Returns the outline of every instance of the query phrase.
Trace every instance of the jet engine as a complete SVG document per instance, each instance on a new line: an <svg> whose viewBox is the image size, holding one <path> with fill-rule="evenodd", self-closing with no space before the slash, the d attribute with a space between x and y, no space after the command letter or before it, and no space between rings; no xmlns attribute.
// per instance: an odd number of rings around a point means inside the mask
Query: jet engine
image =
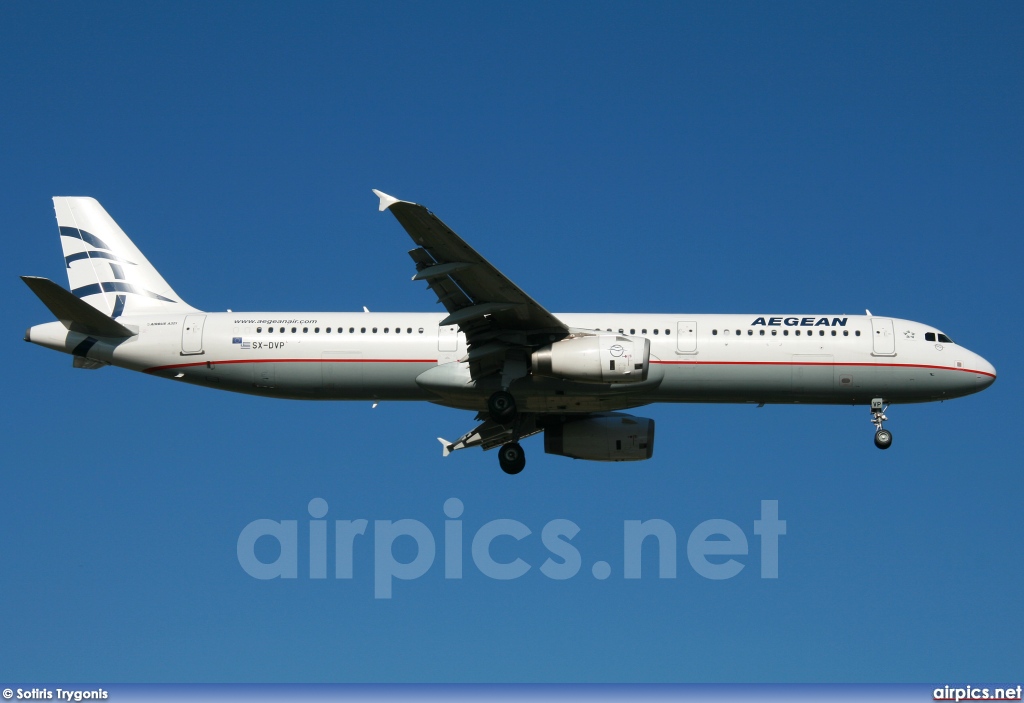
<svg viewBox="0 0 1024 703"><path fill-rule="evenodd" d="M602 383L633 383L645 381L649 374L650 340L644 337L634 337L611 334L601 334L569 338L551 344L534 351L531 357L533 372L538 375L583 382Z"/></svg>
<svg viewBox="0 0 1024 703"><path fill-rule="evenodd" d="M606 413L599 415L591 415L582 419L565 421L547 425L545 429L544 444L546 453L593 461L636 461L649 459L653 455L655 422L651 419L638 417L622 413Z"/></svg>

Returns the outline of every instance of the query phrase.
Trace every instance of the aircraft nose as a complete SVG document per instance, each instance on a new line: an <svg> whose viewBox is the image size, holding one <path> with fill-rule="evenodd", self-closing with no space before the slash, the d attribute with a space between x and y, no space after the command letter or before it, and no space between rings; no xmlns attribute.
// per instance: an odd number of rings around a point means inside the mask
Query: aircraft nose
<svg viewBox="0 0 1024 703"><path fill-rule="evenodd" d="M975 367L977 384L983 389L991 385L996 379L996 371L993 365L983 358L979 356Z"/></svg>

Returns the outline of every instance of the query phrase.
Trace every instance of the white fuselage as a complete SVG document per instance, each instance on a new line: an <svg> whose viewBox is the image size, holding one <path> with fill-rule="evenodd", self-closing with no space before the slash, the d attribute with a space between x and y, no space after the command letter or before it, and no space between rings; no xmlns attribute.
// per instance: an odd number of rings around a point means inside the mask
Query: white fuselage
<svg viewBox="0 0 1024 703"><path fill-rule="evenodd" d="M657 402L866 404L878 396L894 403L933 401L968 395L990 386L996 371L984 358L956 344L936 341L938 330L920 323L890 318L850 315L659 315L610 313L606 314L557 314L570 328L648 338L651 342L650 372L646 382L627 384L584 383L530 375L515 381L512 387L522 411L571 413L621 409ZM210 313L125 316L118 321L139 334L124 340L96 338L67 330L59 321L36 326L27 331L25 340L97 361L199 385L270 397L335 400L425 400L467 409L484 410L489 390L498 389L499 378L472 381L466 362L466 340L456 327L439 327L443 313Z"/></svg>

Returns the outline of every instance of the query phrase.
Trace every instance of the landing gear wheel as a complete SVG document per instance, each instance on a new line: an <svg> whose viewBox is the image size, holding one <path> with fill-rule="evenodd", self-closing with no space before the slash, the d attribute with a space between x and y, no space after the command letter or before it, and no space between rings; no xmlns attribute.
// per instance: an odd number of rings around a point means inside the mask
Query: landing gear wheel
<svg viewBox="0 0 1024 703"><path fill-rule="evenodd" d="M517 411L515 400L511 393L504 391L497 391L492 394L488 400L488 410L491 419L500 424L505 424L511 421L515 418Z"/></svg>
<svg viewBox="0 0 1024 703"><path fill-rule="evenodd" d="M876 431L874 439L875 446L883 450L889 448L892 442L892 434L883 428L883 423L888 419L884 413L887 408L884 398L878 397L871 399L871 422L876 427Z"/></svg>
<svg viewBox="0 0 1024 703"><path fill-rule="evenodd" d="M518 474L524 469L526 461L525 454L521 446L517 442L512 442L501 447L499 451L499 461L501 469L506 473L512 475Z"/></svg>

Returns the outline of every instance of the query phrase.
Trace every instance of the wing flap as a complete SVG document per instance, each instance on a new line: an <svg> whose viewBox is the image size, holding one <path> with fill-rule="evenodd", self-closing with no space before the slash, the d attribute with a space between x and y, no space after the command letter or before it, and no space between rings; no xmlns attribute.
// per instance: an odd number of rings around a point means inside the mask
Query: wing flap
<svg viewBox="0 0 1024 703"><path fill-rule="evenodd" d="M516 425L503 425L488 419L450 444L439 438L448 453L462 449L480 446L485 451L501 446L507 442L519 440L541 432L543 428L538 424L538 416L533 413L521 413L517 418Z"/></svg>

